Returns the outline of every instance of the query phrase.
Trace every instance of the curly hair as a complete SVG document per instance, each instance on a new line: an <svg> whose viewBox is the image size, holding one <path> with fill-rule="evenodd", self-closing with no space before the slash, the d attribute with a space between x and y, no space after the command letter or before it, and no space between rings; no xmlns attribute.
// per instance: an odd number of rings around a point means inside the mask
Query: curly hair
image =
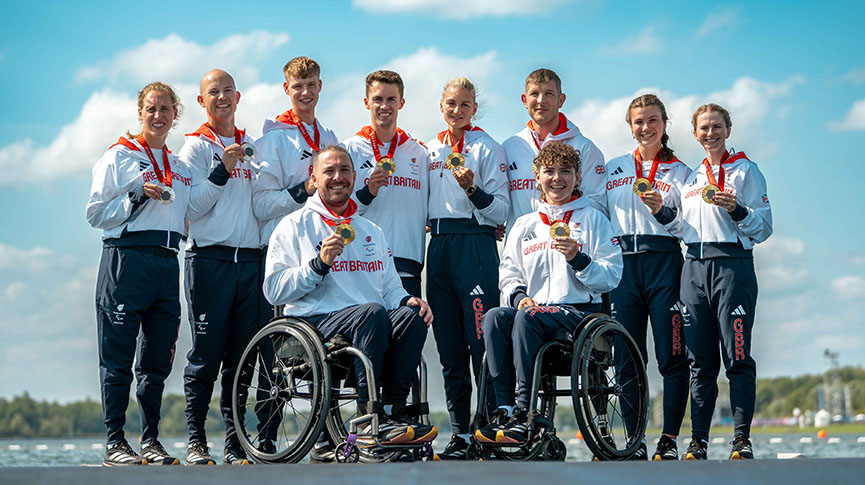
<svg viewBox="0 0 865 485"><path fill-rule="evenodd" d="M144 105L144 98L152 91L168 94L171 100L172 105L176 112L175 122L179 119L183 107L177 95L171 86L167 83L156 81L148 84L138 92L137 102L138 110L143 109ZM130 139L134 139L141 135L143 131L133 135L130 131L126 131L126 137Z"/></svg>
<svg viewBox="0 0 865 485"><path fill-rule="evenodd" d="M534 173L538 175L543 167L549 167L556 163L560 164L564 167L571 167L575 170L576 180L573 192L574 197L582 197L582 192L579 187L581 180L581 156L580 151L565 143L559 142L551 142L544 146L535 158L533 164ZM540 200L545 201L543 190L538 186Z"/></svg>

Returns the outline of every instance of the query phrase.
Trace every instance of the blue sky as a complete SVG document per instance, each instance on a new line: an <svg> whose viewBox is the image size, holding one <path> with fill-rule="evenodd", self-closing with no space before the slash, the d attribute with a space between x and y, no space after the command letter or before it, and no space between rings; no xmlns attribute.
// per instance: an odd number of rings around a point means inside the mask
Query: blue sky
<svg viewBox="0 0 865 485"><path fill-rule="evenodd" d="M359 0L325 2L258 2L255 10L224 2L118 7L116 3L2 2L5 35L0 40L0 133L0 292L0 397L29 390L35 397L66 400L98 395L93 295L101 235L83 220L93 162L127 129L137 128L134 95L149 80L166 80L180 91L185 109L168 145L177 151L184 134L203 122L204 112L195 102L198 78L209 68L222 67L235 74L242 96L237 123L257 136L263 119L287 109L287 99L281 92L281 68L290 57L307 54L322 63L324 84L318 117L344 139L369 121L362 104L364 74L384 66L401 72L406 82L406 107L400 114L400 125L419 139L428 140L444 127L437 105L443 83L452 76L465 75L479 84L481 107L477 123L500 141L523 127L528 117L519 100L526 73L539 66L552 67L562 76L567 99L563 110L601 149L608 159L633 149L623 112L631 98L646 91L659 94L671 114L671 145L688 165L695 166L703 157L689 130L690 114L702 102L719 102L733 111L732 146L749 154L766 174L775 217L775 235L756 252L760 291L754 346L760 376L793 375L824 370L822 351L827 347L839 352L842 365L865 364L865 319L860 308L865 296L865 230L862 223L862 163L856 161L865 135L865 46L860 25L865 9L859 2L834 2L830 7L787 1L781 9L776 2L638 2L497 0ZM190 335L184 323L169 391L177 393Z"/></svg>

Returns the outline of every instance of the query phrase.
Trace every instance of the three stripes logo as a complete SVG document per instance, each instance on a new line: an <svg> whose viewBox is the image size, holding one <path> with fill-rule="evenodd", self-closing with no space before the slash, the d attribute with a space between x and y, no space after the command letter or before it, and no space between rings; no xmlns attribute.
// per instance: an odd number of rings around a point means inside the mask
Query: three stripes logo
<svg viewBox="0 0 865 485"><path fill-rule="evenodd" d="M360 169L373 169L373 165L371 161L372 160L366 160L362 165L361 163Z"/></svg>
<svg viewBox="0 0 865 485"><path fill-rule="evenodd" d="M144 171L150 166L150 163L148 162L143 161L139 161L139 170L143 172Z"/></svg>
<svg viewBox="0 0 865 485"><path fill-rule="evenodd" d="M305 149L304 149L301 154L301 155L300 159L303 160L312 156L313 154L309 151Z"/></svg>
<svg viewBox="0 0 865 485"><path fill-rule="evenodd" d="M480 296L485 294L480 286L480 285L476 285L470 292L470 296Z"/></svg>
<svg viewBox="0 0 865 485"><path fill-rule="evenodd" d="M512 162L508 167L510 171L515 171L517 170L517 166L516 162Z"/></svg>
<svg viewBox="0 0 865 485"><path fill-rule="evenodd" d="M681 311L682 305L677 301L670 309L670 311L674 311L677 312Z"/></svg>
<svg viewBox="0 0 865 485"><path fill-rule="evenodd" d="M623 173L623 171L621 167L618 167L609 175L613 176L618 175Z"/></svg>
<svg viewBox="0 0 865 485"><path fill-rule="evenodd" d="M731 312L732 317L733 316L745 316L746 314L745 310L743 309L742 305L739 305L736 309Z"/></svg>
<svg viewBox="0 0 865 485"><path fill-rule="evenodd" d="M533 232L531 233L530 233L523 238L523 241L529 241L537 238L536 234Z"/></svg>

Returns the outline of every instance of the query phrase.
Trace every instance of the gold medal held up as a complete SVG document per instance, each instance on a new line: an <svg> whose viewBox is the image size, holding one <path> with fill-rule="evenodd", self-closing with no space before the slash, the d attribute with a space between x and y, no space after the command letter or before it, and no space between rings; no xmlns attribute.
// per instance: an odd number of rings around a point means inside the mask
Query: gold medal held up
<svg viewBox="0 0 865 485"><path fill-rule="evenodd" d="M356 236L356 232L354 228L350 224L346 223L341 223L335 227L335 233L342 237L345 244L349 244L354 240Z"/></svg>
<svg viewBox="0 0 865 485"><path fill-rule="evenodd" d="M633 191L637 196L641 196L647 192L651 190L651 183L649 179L642 177L636 179L633 185Z"/></svg>
<svg viewBox="0 0 865 485"><path fill-rule="evenodd" d="M450 154L446 158L446 165L448 169L453 170L463 167L465 164L465 158L461 153L455 152Z"/></svg>
<svg viewBox="0 0 865 485"><path fill-rule="evenodd" d="M702 198L706 203L713 204L715 203L713 198L715 194L721 192L721 190L718 186L713 184L709 184L703 188L702 193Z"/></svg>
<svg viewBox="0 0 865 485"><path fill-rule="evenodd" d="M382 157L377 163L377 168L381 169L390 175L394 174L395 168L395 163L392 158L386 157Z"/></svg>
<svg viewBox="0 0 865 485"><path fill-rule="evenodd" d="M555 222L550 227L550 234L551 238L562 237L570 237L570 228L568 224L564 222Z"/></svg>

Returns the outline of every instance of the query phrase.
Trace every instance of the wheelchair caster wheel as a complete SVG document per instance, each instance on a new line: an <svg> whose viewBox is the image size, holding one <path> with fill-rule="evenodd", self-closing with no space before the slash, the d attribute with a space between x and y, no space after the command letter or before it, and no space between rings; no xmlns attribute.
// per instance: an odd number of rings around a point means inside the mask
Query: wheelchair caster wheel
<svg viewBox="0 0 865 485"><path fill-rule="evenodd" d="M550 461L564 461L567 454L566 444L556 437L553 437L546 442L544 446L543 455L544 459Z"/></svg>
<svg viewBox="0 0 865 485"><path fill-rule="evenodd" d="M341 463L357 463L360 458L360 450L351 442L344 442L337 445L334 454L336 462Z"/></svg>
<svg viewBox="0 0 865 485"><path fill-rule="evenodd" d="M482 450L479 444L478 445L475 441L471 442L466 450L466 459L470 461L474 461L478 460L482 458Z"/></svg>

